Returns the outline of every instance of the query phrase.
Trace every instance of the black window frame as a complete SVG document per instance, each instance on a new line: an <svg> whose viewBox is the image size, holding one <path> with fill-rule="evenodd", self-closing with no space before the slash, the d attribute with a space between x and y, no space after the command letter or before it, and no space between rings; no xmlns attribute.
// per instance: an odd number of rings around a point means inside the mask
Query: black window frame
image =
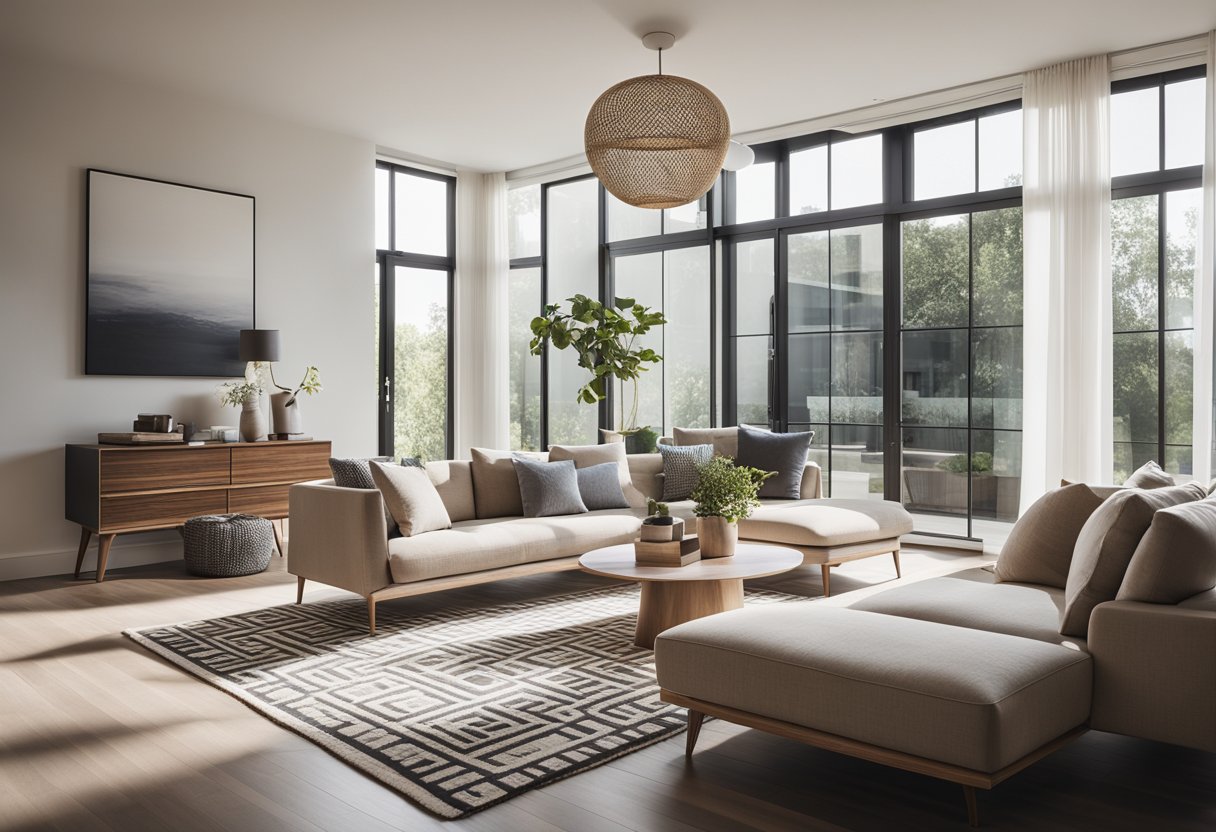
<svg viewBox="0 0 1216 832"><path fill-rule="evenodd" d="M380 279L378 381L378 448L381 455L396 455L394 429L395 286L390 269L397 266L447 272L447 334L445 459L454 457L454 436L456 405L454 346L456 341L455 314L456 177L385 160L376 160L375 169L388 171L388 228L390 249L376 249L376 261ZM447 192L447 256L423 254L396 249L396 172L446 183Z"/></svg>

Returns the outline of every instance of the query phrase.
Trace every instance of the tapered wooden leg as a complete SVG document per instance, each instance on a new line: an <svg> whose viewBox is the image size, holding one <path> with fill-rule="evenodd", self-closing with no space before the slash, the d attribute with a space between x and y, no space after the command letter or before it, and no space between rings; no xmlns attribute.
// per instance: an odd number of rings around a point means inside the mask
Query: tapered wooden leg
<svg viewBox="0 0 1216 832"><path fill-rule="evenodd" d="M93 532L83 526L81 530L81 535L75 569L74 578L79 579L84 557Z"/></svg>
<svg viewBox="0 0 1216 832"><path fill-rule="evenodd" d="M301 576L297 576L297 594L296 603L298 604L302 603L303 596L306 579Z"/></svg>
<svg viewBox="0 0 1216 832"><path fill-rule="evenodd" d="M831 564L821 564L821 573L824 593L824 597L830 597L830 574Z"/></svg>
<svg viewBox="0 0 1216 832"><path fill-rule="evenodd" d="M900 560L900 551L901 550L897 549L892 552L897 578L898 579L902 577L901 571Z"/></svg>
<svg viewBox="0 0 1216 832"><path fill-rule="evenodd" d="M271 520L272 528L275 540L275 544L281 558L285 555L284 540L282 530L282 520Z"/></svg>
<svg viewBox="0 0 1216 832"><path fill-rule="evenodd" d="M369 596L367 599L369 627L369 632L372 636L376 635L376 599Z"/></svg>
<svg viewBox="0 0 1216 832"><path fill-rule="evenodd" d="M111 545L116 536L115 534L99 534L97 569L95 581L99 583L103 582Z"/></svg>
<svg viewBox="0 0 1216 832"><path fill-rule="evenodd" d="M979 818L975 787L963 785L963 788L968 817L968 823L970 827L975 828L979 826Z"/></svg>
<svg viewBox="0 0 1216 832"><path fill-rule="evenodd" d="M686 757L691 757L693 753L699 734L705 714L701 712L689 709L687 718L688 722L686 742Z"/></svg>

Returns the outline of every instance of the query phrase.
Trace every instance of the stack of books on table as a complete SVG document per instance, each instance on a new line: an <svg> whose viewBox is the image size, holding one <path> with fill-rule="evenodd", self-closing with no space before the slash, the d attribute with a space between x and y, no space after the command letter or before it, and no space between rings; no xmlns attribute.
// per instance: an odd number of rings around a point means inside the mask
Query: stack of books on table
<svg viewBox="0 0 1216 832"><path fill-rule="evenodd" d="M634 541L635 561L640 566L675 567L684 566L700 560L699 541L696 535L684 535L684 522L677 520L674 525L664 526L642 526L639 538Z"/></svg>

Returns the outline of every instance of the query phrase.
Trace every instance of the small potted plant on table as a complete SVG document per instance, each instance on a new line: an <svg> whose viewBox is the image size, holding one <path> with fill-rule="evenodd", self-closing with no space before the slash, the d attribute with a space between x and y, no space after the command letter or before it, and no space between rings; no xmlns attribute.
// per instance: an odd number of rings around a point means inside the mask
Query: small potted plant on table
<svg viewBox="0 0 1216 832"><path fill-rule="evenodd" d="M716 457L700 468L700 480L690 496L695 501L694 512L698 519L697 528L702 557L729 557L734 555L738 538L738 520L748 517L760 504L758 495L761 484L775 474L758 469L737 465L729 457Z"/></svg>

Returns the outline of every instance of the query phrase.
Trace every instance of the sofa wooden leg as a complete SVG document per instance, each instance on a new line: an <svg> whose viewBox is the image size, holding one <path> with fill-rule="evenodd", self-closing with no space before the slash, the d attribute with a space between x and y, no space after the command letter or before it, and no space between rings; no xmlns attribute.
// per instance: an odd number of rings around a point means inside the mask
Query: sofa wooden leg
<svg viewBox="0 0 1216 832"><path fill-rule="evenodd" d="M830 597L830 574L831 564L821 564L821 573L824 593L824 597Z"/></svg>
<svg viewBox="0 0 1216 832"><path fill-rule="evenodd" d="M372 636L376 635L376 606L377 602L375 598L369 596L367 599L368 614L369 632Z"/></svg>
<svg viewBox="0 0 1216 832"><path fill-rule="evenodd" d="M690 709L687 716L686 757L691 757L693 753L705 715L704 713Z"/></svg>
<svg viewBox="0 0 1216 832"><path fill-rule="evenodd" d="M306 579L302 576L297 576L297 593L296 604L302 603L303 596Z"/></svg>
<svg viewBox="0 0 1216 832"><path fill-rule="evenodd" d="M900 550L898 548L892 552L897 578L898 579L902 578L900 562Z"/></svg>
<svg viewBox="0 0 1216 832"><path fill-rule="evenodd" d="M968 823L970 827L975 828L979 826L979 817L975 787L964 785L963 788L968 817Z"/></svg>

